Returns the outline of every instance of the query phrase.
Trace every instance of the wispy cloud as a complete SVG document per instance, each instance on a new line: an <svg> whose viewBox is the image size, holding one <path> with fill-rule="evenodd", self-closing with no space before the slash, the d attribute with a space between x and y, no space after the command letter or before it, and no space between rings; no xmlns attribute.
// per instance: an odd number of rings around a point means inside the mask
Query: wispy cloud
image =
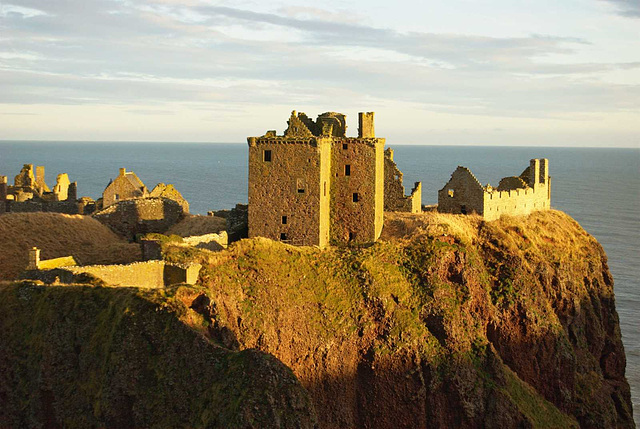
<svg viewBox="0 0 640 429"><path fill-rule="evenodd" d="M586 38L536 34L517 37L501 37L409 31L364 25L361 20L321 8L281 7L268 14L234 7L207 5L197 1L79 0L17 0L0 8L0 95L2 103L105 104L129 106L169 103L271 104L275 100L283 104L310 103L330 106L341 98L355 105L376 99L420 104L456 113L532 117L552 117L572 112L609 112L640 108L640 85L610 83L601 77L608 72L640 68L640 62L558 62L551 59L568 58L591 43ZM615 1L636 11L633 2Z"/></svg>
<svg viewBox="0 0 640 429"><path fill-rule="evenodd" d="M619 14L631 18L640 18L640 2L637 0L600 0L602 1L606 1L616 6Z"/></svg>

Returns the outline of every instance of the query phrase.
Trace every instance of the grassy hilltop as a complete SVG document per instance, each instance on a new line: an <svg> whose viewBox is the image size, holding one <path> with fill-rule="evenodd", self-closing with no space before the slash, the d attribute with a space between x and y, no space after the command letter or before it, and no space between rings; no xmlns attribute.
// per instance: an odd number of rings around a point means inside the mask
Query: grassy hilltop
<svg viewBox="0 0 640 429"><path fill-rule="evenodd" d="M50 380L62 371L70 381L90 377L93 383L83 396L84 409L98 424L107 424L104 416L142 418L173 395L173 385L162 382L171 373L175 383L193 382L193 389L208 389L213 410L243 410L244 398L272 394L261 420L236 420L232 426L264 427L290 424L312 427L316 414L319 427L633 427L629 388L624 376L625 359L614 302L613 284L602 247L566 214L550 211L485 223L480 217L427 213L420 215L387 215L382 240L369 247L317 249L295 247L264 239L243 240L218 253L166 244L165 258L176 261L196 260L204 265L198 286L182 286L162 292L135 292L128 289L4 285L0 292L0 332L11 332L11 346L0 350L0 390L0 398L11 406L0 417L0 427L12 416L42 423L45 415L59 423L83 424L62 405L74 397L71 387L54 389ZM274 377L259 392L205 387L220 380L200 375L213 350L233 356L250 349L268 353L292 370L305 392L281 381L286 375ZM115 371L125 335L127 347L135 350L121 376L130 371L147 382L141 387L125 389L130 406L124 410L105 400L104 391L116 396L111 378L95 376ZM198 422L193 413L204 413L200 399L180 401L185 422ZM25 400L16 383L43 392L40 399ZM224 372L219 372L242 384L244 371ZM63 351L70 364L59 366L56 360ZM99 347L78 339L98 338ZM131 308L138 319L133 325L129 322ZM158 330L143 330L145 324L157 325ZM24 374L17 380L6 374ZM289 420L268 419L287 415Z"/></svg>

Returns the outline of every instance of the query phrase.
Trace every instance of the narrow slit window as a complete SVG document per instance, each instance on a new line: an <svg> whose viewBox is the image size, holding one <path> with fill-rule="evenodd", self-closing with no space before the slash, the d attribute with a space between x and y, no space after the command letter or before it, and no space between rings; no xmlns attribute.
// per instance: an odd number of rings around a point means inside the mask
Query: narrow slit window
<svg viewBox="0 0 640 429"><path fill-rule="evenodd" d="M325 181L323 185L323 195L326 196L327 194L327 182Z"/></svg>
<svg viewBox="0 0 640 429"><path fill-rule="evenodd" d="M353 241L355 237L355 234L353 232L349 232L349 241Z"/></svg>
<svg viewBox="0 0 640 429"><path fill-rule="evenodd" d="M345 176L350 176L351 172L351 166L348 164L346 164L345 167Z"/></svg>
<svg viewBox="0 0 640 429"><path fill-rule="evenodd" d="M266 162L271 162L272 160L272 151L270 150L264 150L263 155L263 160Z"/></svg>
<svg viewBox="0 0 640 429"><path fill-rule="evenodd" d="M352 198L353 202L359 202L360 198L358 193L353 193Z"/></svg>
<svg viewBox="0 0 640 429"><path fill-rule="evenodd" d="M285 225L287 224L288 220L287 216L285 215L286 216L282 216L282 224Z"/></svg>

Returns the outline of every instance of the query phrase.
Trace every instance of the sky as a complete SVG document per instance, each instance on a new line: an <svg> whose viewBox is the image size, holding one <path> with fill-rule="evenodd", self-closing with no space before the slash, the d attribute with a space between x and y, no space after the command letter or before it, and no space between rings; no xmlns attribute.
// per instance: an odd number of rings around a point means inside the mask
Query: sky
<svg viewBox="0 0 640 429"><path fill-rule="evenodd" d="M357 134L357 112L376 111L376 134L392 144L640 147L640 0L558 0L334 1L313 2L294 0L249 1L159 0L0 0L0 140L156 141L161 142L246 142L246 136L259 136L272 129L282 133L292 109L314 116L330 110L348 115L348 136Z"/></svg>

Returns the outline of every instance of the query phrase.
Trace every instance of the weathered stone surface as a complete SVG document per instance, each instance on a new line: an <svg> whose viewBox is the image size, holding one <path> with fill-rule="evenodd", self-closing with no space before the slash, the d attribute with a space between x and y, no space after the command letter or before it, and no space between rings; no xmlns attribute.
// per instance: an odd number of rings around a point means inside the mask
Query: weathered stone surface
<svg viewBox="0 0 640 429"><path fill-rule="evenodd" d="M468 168L459 166L452 175L450 180L438 193L438 211L445 213L459 213L466 214L475 213L481 215L488 220L498 219L502 215L524 215L536 210L550 209L551 178L548 174L548 159L531 159L530 164L519 177L508 177L501 180L498 188L493 188L489 185L483 187Z"/></svg>
<svg viewBox="0 0 640 429"><path fill-rule="evenodd" d="M422 210L421 200L422 188L421 182L415 182L414 187L409 196L405 196L405 190L403 184L403 174L398 168L393 159L393 150L388 147L385 151L385 165L384 169L385 173L384 190L384 211L403 212L420 213Z"/></svg>
<svg viewBox="0 0 640 429"><path fill-rule="evenodd" d="M249 137L249 237L261 236L298 245L310 245L325 246L331 242L371 242L378 238L382 229L384 188L383 178L384 162L383 152L385 139L373 137L373 113L366 114L365 122L370 121L367 126L367 137L345 137L346 125L345 115L333 112L322 113L315 123L305 115L294 111L288 121L289 125L282 137L270 131L261 137Z"/></svg>
<svg viewBox="0 0 640 429"><path fill-rule="evenodd" d="M144 184L134 172L127 172L125 168L121 168L118 176L110 182L103 193L103 207L105 208L119 201L127 200L135 198L139 198L148 196L148 190Z"/></svg>
<svg viewBox="0 0 640 429"><path fill-rule="evenodd" d="M115 232L131 240L135 239L136 235L154 232L157 233L163 233L182 218L184 213L182 206L178 203L170 199L164 198L141 198L121 201L108 207L93 215L95 219L108 226Z"/></svg>

